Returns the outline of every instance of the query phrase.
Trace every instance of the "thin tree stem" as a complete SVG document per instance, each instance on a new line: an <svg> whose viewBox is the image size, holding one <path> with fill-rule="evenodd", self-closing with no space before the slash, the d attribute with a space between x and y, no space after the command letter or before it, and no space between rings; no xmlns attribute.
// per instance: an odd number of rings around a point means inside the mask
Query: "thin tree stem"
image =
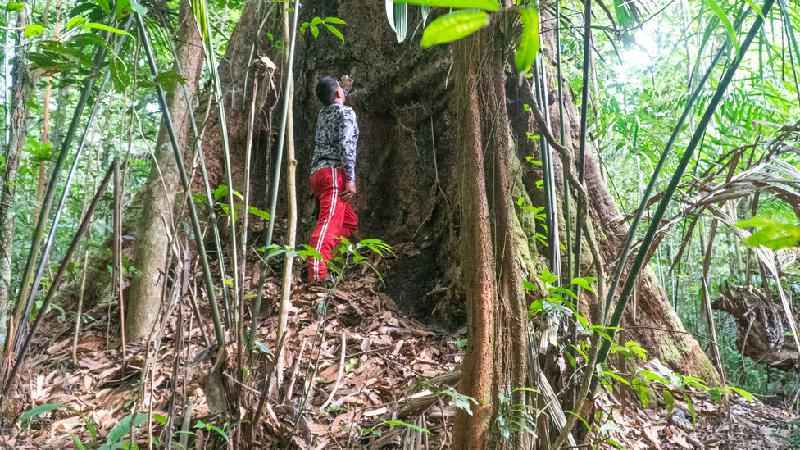
<svg viewBox="0 0 800 450"><path fill-rule="evenodd" d="M186 196L190 211L193 235L197 246L203 271L207 294L211 308L217 346L223 346L225 342L225 337L219 313L212 276L196 206L191 195ZM156 84L158 98L163 117L168 133L170 142L176 161L183 188L187 193L191 191L191 184L188 178L184 163L182 151L179 147L166 96L163 88L160 84ZM155 63L152 45L141 15L137 12L135 14L140 36L143 42L148 63L153 77L158 76L158 69Z"/></svg>

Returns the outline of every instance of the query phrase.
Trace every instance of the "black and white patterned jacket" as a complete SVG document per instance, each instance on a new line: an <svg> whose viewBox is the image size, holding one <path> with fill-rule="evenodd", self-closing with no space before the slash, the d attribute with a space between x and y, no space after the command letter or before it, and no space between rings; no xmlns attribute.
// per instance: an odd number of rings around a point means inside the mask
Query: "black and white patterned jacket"
<svg viewBox="0 0 800 450"><path fill-rule="evenodd" d="M346 181L350 182L355 181L355 169L357 153L357 144L359 133L356 115L352 108L338 103L333 103L322 108L318 114L315 137L315 147L312 158L310 171L312 174L319 169L327 167L339 167L344 168Z"/></svg>

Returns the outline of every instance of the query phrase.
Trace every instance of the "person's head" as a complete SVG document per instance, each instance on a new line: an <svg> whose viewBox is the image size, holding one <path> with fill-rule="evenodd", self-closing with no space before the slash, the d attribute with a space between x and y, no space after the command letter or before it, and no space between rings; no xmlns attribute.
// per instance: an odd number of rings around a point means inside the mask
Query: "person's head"
<svg viewBox="0 0 800 450"><path fill-rule="evenodd" d="M338 80L330 76L323 76L318 82L316 89L317 96L322 104L326 106L335 103L344 103L345 94L338 81Z"/></svg>

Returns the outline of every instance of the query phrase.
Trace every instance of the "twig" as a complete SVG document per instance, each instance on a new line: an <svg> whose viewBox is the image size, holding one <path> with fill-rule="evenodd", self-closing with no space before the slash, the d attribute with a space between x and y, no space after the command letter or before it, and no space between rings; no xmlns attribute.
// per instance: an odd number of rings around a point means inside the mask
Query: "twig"
<svg viewBox="0 0 800 450"><path fill-rule="evenodd" d="M300 350L296 358L290 378L289 384L287 388L286 393L284 397L284 402L289 402L293 394L293 390L297 375L307 343L307 339L305 337L301 343Z"/></svg>
<svg viewBox="0 0 800 450"><path fill-rule="evenodd" d="M341 337L341 348L339 366L336 380L327 400L320 406L320 410L324 411L327 406L331 403L333 399L335 394L339 387L344 374L345 363L346 345L346 332L342 332Z"/></svg>

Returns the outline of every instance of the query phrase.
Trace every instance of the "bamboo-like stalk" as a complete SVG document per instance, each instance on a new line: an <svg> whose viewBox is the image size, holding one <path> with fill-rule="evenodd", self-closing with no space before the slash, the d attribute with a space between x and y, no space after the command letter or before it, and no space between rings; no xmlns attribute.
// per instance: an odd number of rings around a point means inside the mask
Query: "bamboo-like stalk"
<svg viewBox="0 0 800 450"><path fill-rule="evenodd" d="M218 112L223 144L225 174L228 186L228 199L230 215L230 220L232 264L233 298L235 307L233 308L235 329L240 329L238 322L244 318L239 317L238 311L242 309L239 291L238 251L237 246L236 220L234 188L231 170L230 148L224 101L211 32L209 27L208 8L206 0L193 0L192 5L196 20L200 14L203 20L199 25L200 33L203 40L206 62L211 76ZM221 260L225 255L219 254ZM202 11L197 11L198 7Z"/></svg>
<svg viewBox="0 0 800 450"><path fill-rule="evenodd" d="M800 88L798 84L798 77L796 68L796 64L800 61L800 49L793 28L787 6L784 0L778 0L780 11L785 32L788 37L790 62L797 97L800 103Z"/></svg>
<svg viewBox="0 0 800 450"><path fill-rule="evenodd" d="M114 200L113 219L113 278L112 285L114 288L114 294L117 298L119 307L120 327L122 357L123 367L126 365L126 356L125 311L125 305L123 297L122 280L122 208L123 186L120 163L118 159L115 159L113 165Z"/></svg>
<svg viewBox="0 0 800 450"><path fill-rule="evenodd" d="M208 206L208 224L214 234L214 249L218 255L223 255L223 246L214 205L215 203L210 183L202 146L205 129L205 121L202 129L198 128L194 107L184 84L179 84L178 89L184 101L188 117L195 155L195 163L199 163L201 176ZM229 289L226 283L222 283L224 321L227 327L231 325L231 318L229 297ZM168 41L171 54L176 63L176 70L181 77L183 73L174 42ZM220 279L224 280L226 272L225 258L221 257L217 259ZM211 107L210 103L205 112L205 119L207 120ZM193 174L189 179L195 179Z"/></svg>
<svg viewBox="0 0 800 450"><path fill-rule="evenodd" d="M617 259L604 306L606 313L610 310L614 295L627 262L629 253L636 233L660 174L683 127L711 74L722 56L726 54L731 43L727 42L720 48L712 59L707 69L689 97L681 115L673 130L648 182L633 220L630 226L623 246L617 257ZM734 28L738 31L745 15L739 15ZM604 313L604 322L608 319Z"/></svg>
<svg viewBox="0 0 800 450"><path fill-rule="evenodd" d="M278 194L280 183L281 166L283 155L289 106L289 96L284 94L284 101L281 122L281 127L279 135L278 150L272 184L272 193L270 205L270 218L266 242L267 247L272 243ZM293 24L291 37L288 56L288 60L284 69L286 80L285 88L283 92L287 93L292 89L293 81L293 65L296 37L296 30L300 5L299 0L295 0L294 5Z"/></svg>
<svg viewBox="0 0 800 450"><path fill-rule="evenodd" d="M715 217L711 223L702 266L701 292L701 296L703 304L703 309L709 334L713 360L721 378L723 386L725 383L725 373L720 352L718 338L711 303L710 285L709 274L714 241L717 233L718 221Z"/></svg>
<svg viewBox="0 0 800 450"><path fill-rule="evenodd" d="M254 77L252 81L251 97L251 101L248 118L247 139L245 157L244 180L244 206L242 214L241 261L240 265L242 285L242 290L240 293L240 298L244 298L244 281L246 273L246 267L249 219L250 197L250 179L251 161L253 142L253 137L255 122L256 102L258 91L258 78ZM244 322L243 319L238 322L240 339L244 339ZM239 305L239 316L243 318L244 312L244 306L242 301ZM241 351L241 341L239 348Z"/></svg>
<svg viewBox="0 0 800 450"><path fill-rule="evenodd" d="M740 47L734 60L724 73L701 119L690 140L653 216L650 225L639 249L609 323L613 328L619 324L634 283L643 264L646 255L666 209L702 137L708 124L744 57L755 36L763 25L764 18L771 8L775 0L765 0L762 9L762 14L757 14L754 22ZM598 360L598 364L604 362L612 343L608 340L603 340ZM609 330L613 339L615 333L615 328ZM595 379L593 386L597 384Z"/></svg>
<svg viewBox="0 0 800 450"><path fill-rule="evenodd" d="M561 1L556 1L556 23L555 27L556 49L556 67L559 120L559 141L563 148L565 144L565 121L561 51L560 31L561 21ZM568 180L566 174L563 177L563 193L564 209L565 231L565 250L564 265L565 273L562 274L562 281L565 285L569 284L572 278L572 222L570 214L570 193ZM574 333L577 334L577 326Z"/></svg>
<svg viewBox="0 0 800 450"><path fill-rule="evenodd" d="M285 94L287 123L285 131L285 138L287 158L287 166L288 224L288 241L286 245L291 248L295 248L296 242L297 215L296 172L297 161L295 160L293 126L293 80L289 80L288 88ZM285 340L288 322L288 313L291 308L291 298L294 256L288 253L284 255L284 260L277 340ZM295 9L294 20L290 30L288 2L284 10L283 19L284 39L289 41L290 33L293 42L295 38L297 22L297 5ZM282 351L279 351L276 357L276 384L278 388L283 387L284 364ZM291 63L291 54L285 62L288 68Z"/></svg>
<svg viewBox="0 0 800 450"><path fill-rule="evenodd" d="M36 273L42 274L44 265L39 263L39 271L36 270L36 264L44 237L45 224L49 215L59 178L69 153L70 147L80 124L82 114L87 104L94 87L107 53L108 45L101 45L95 50L92 73L84 80L78 102L76 106L69 126L62 142L58 158L51 171L50 181L41 206L39 217L31 239L31 245L23 274L17 298L17 302L13 320L16 325L16 336L20 336L20 331L24 332L25 318L30 309L30 299L33 295L35 290L34 286ZM112 42L116 37L111 33L107 33L107 43ZM53 221L53 225L57 227L59 211ZM129 20L123 27L126 31L130 24ZM18 345L17 338L15 337L14 347ZM43 253L42 264L47 259ZM49 245L45 247L45 252L49 252ZM66 182L70 182L69 175ZM76 161L78 153L76 150Z"/></svg>
<svg viewBox="0 0 800 450"><path fill-rule="evenodd" d="M547 256L551 271L557 278L557 282L561 282L561 264L560 245L558 231L558 211L556 199L556 189L553 169L551 149L546 139L542 139L540 146L543 170L543 178L546 203L546 215L548 242L548 252ZM550 125L549 102L547 91L548 87L546 73L539 55L534 66L534 97L538 101L540 110L542 111L549 130Z"/></svg>
<svg viewBox="0 0 800 450"><path fill-rule="evenodd" d="M584 0L583 57L583 72L582 76L583 82L581 98L579 152L577 164L578 178L582 185L585 179L585 165L588 110L591 64L591 35L591 0ZM574 255L575 259L573 273L576 278L582 274L580 270L582 251L582 234L585 221L587 205L585 200L578 202L576 214L575 245ZM579 288L576 288L576 294L579 294Z"/></svg>
<svg viewBox="0 0 800 450"><path fill-rule="evenodd" d="M193 235L203 270L206 289L211 308L217 346L223 346L225 342L225 337L219 313L214 286L196 206L192 195L187 195L186 198L189 205ZM175 157L183 189L187 192L191 192L191 184L188 178L183 158L182 151L179 147L165 92L161 85L156 85L159 104L162 111L163 119L167 129L171 146ZM149 36L140 13L136 12L135 17L151 73L154 78L159 73L155 62L155 58Z"/></svg>
<svg viewBox="0 0 800 450"><path fill-rule="evenodd" d="M649 228L630 271L624 287L609 322L610 339L604 339L595 334L592 340L592 353L578 396L580 406L575 409L576 414L569 416L567 424L550 448L557 449L561 447L577 421L577 417L599 386L597 378L593 376L596 366L606 360L619 323L636 280L659 224L680 180L693 156L694 151L704 134L707 126L753 39L763 25L763 18L768 12L775 0L765 0L762 9L763 15L758 15L741 45L733 62L726 70L711 99L688 145L653 217ZM609 296L614 289L613 284L609 291ZM709 69L713 69L713 64Z"/></svg>
<svg viewBox="0 0 800 450"><path fill-rule="evenodd" d="M26 332L27 319L33 305L33 300L37 294L45 271L48 265L50 253L55 245L57 232L61 217L65 209L67 198L78 168L81 157L86 146L87 137L97 115L101 103L97 100L93 105L83 131L72 163L68 171L63 189L48 233L45 242L40 260L32 284L25 300L23 314L17 324L16 337L18 346L19 340ZM103 92L110 79L110 72L106 71L103 81L98 92ZM48 193L57 180L56 175L52 175ZM41 216L39 220L46 220L46 216Z"/></svg>
<svg viewBox="0 0 800 450"><path fill-rule="evenodd" d="M14 383L16 374L23 363L28 348L32 338L44 316L46 316L49 305L59 288L67 269L68 264L71 260L90 224L93 215L100 200L104 194L111 180L114 171L113 164L107 171L90 204L88 209L85 213L80 225L69 246L62 260L58 270L54 276L52 282L38 314L31 327L30 333L27 334L21 345L14 365L7 378L0 397L0 406L7 395L8 391Z"/></svg>
<svg viewBox="0 0 800 450"><path fill-rule="evenodd" d="M272 192L268 230L265 245L268 249L272 242L272 237L274 229L275 217L281 170L281 164L286 136L289 108L289 96L288 94L293 87L293 71L292 69L296 39L298 17L300 5L299 0L295 0L292 31L288 56L284 72L286 81L283 90L283 101L281 121L281 127L279 133L278 148L278 152L274 168L274 173L272 181ZM262 292L268 270L265 264L261 274L260 285L253 310L251 324L251 328L249 334L248 344L252 349L252 343L257 325L257 320L260 314L261 307L263 296Z"/></svg>

